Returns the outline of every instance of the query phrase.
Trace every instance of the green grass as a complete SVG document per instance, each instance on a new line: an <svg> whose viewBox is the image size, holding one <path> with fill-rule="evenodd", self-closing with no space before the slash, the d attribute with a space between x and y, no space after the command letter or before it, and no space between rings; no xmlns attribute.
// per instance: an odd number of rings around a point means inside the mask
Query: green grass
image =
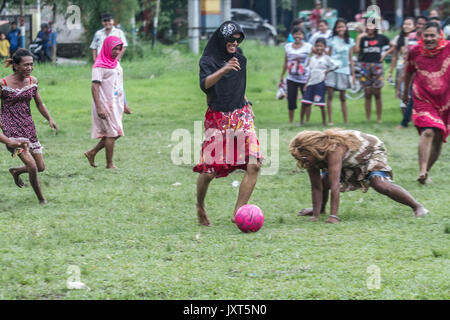
<svg viewBox="0 0 450 320"><path fill-rule="evenodd" d="M199 227L196 220L195 199L197 174L192 172L192 165L175 166L169 158L174 144L170 136L175 129L184 128L194 133L194 121L202 121L205 110L205 98L198 85L198 56L162 49L157 56L149 52L143 61L123 62L126 93L134 114L124 119L125 136L117 142L115 152L116 171L106 171L104 152L98 155L96 169L89 167L82 153L96 142L90 138L91 110L90 67L65 67L37 66L34 75L39 78L41 95L61 130L56 137L33 106L33 114L41 142L45 147L46 171L40 174L43 191L49 202L48 206L40 206L31 188L17 189L7 170L20 162L4 149L0 157L0 182L2 189L0 200L0 299L449 299L449 179L450 153L447 144L431 173L432 184L423 187L415 181L418 171L417 151L418 135L413 127L401 131L394 129L401 117L393 89L387 83L383 91L383 124L365 122L363 100L349 101L350 126L343 126L338 100L334 101L334 126L358 129L379 136L386 144L396 183L404 187L431 211L423 220L414 218L412 211L371 190L366 194L356 191L341 195L341 225L326 225L323 216L317 224L296 216L297 210L312 205L307 173L295 171L295 162L288 151L288 143L299 129L288 124L286 101L274 100L283 58L283 49L242 43L248 59L248 97L253 102L258 129L280 129L280 166L277 175L261 175L250 202L261 207L265 215L265 226L255 234L243 234L229 221L238 192L231 185L233 181L242 179L242 173L213 181L207 197L207 208L213 224L211 228ZM70 290L66 288L67 270L73 264L81 269L81 279L91 290ZM380 267L381 288L370 291L365 283L370 276L366 269L372 265ZM315 107L309 129L321 129L319 111ZM2 77L10 71L2 69Z"/></svg>

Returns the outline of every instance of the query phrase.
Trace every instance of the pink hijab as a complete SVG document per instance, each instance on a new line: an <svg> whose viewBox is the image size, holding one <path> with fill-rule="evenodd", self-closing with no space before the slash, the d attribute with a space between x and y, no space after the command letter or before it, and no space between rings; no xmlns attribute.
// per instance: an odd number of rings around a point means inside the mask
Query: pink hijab
<svg viewBox="0 0 450 320"><path fill-rule="evenodd" d="M95 62L93 66L93 68L101 68L112 69L116 68L118 61L118 60L112 57L112 52L113 48L119 45L123 44L122 40L119 38L115 36L109 36L104 40L102 48L99 55L97 57Z"/></svg>

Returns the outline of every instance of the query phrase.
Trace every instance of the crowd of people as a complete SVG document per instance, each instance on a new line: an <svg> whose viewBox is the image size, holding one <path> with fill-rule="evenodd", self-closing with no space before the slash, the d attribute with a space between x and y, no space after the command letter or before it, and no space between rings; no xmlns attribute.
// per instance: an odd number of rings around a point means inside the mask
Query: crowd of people
<svg viewBox="0 0 450 320"><path fill-rule="evenodd" d="M383 84L383 61L387 54L381 50L385 45L396 53L395 67L402 70L397 82L405 106L412 106L412 119L420 134L419 149L419 183L429 183L429 172L436 161L450 131L450 92L447 88L450 78L450 47L438 22L418 17L413 30L411 18L406 18L400 35L392 42L367 23L366 30L357 37L356 42L350 38L345 20L339 18L329 33L326 22L319 21L317 34L330 37L316 36L313 44L306 41L302 25L294 25L291 32L293 41L285 45L286 54L280 82L284 82L284 76L287 71L289 121L293 122L299 91L302 93L300 123L308 122L312 103L320 107L324 127L328 110L328 124L332 124L331 112L334 89L339 91L344 121L348 123L345 92L355 80L353 53L357 53L363 70L361 80L365 89L366 120L370 120L371 99L375 97L378 122L381 122L381 88ZM204 118L205 139L202 146L200 162L192 169L199 174L197 182L197 214L199 225L211 225L206 209L205 200L209 185L216 178L225 177L237 169L246 171L240 186L232 221L238 209L248 202L255 187L263 159L255 128L253 107L246 94L247 67L248 62L240 46L246 37L241 26L232 21L225 21L215 32L208 42L199 63L200 88L205 93L207 109ZM330 193L331 197L330 217L325 222L338 223L339 192L361 189L365 192L370 187L398 202L410 207L418 218L426 215L428 210L403 188L392 183L392 170L387 162L387 153L384 143L375 136L355 130L332 129L323 131L301 130L289 144L290 152L300 166L308 171L311 184L313 208L300 210L299 215L312 215L313 222L323 213ZM11 154L19 157L25 165L9 169L17 187L24 187L21 174L28 173L32 187L41 203L46 203L37 174L45 169L42 152L30 110L30 101L34 99L39 111L57 133L58 127L39 95L37 79L31 76L34 65L33 55L27 49L18 49L11 59L7 59L7 66L12 66L13 73L0 80L0 94L2 102L0 122L4 135L0 135L0 141L6 144ZM94 61L92 69L92 124L91 137L100 141L84 154L92 167L96 167L95 158L100 149L106 148L106 168L115 169L113 158L115 141L124 134L122 119L123 113L131 113L126 101L120 60L126 50L127 42L122 32L115 28L112 15L106 14L101 17L104 28L96 33L91 45Z"/></svg>

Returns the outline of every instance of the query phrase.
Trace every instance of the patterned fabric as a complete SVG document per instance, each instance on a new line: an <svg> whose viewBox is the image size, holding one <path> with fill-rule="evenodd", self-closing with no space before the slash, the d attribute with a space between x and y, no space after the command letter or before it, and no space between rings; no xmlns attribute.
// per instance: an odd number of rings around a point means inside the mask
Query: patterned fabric
<svg viewBox="0 0 450 320"><path fill-rule="evenodd" d="M203 173L216 173L216 178L225 177L229 174L237 169L246 170L248 165L251 161L262 160L259 143L256 134L254 124L253 117L248 105L231 112L224 112L214 111L208 107L205 117L204 125L205 133L205 139L202 146L201 157L200 163L192 169L194 172Z"/></svg>
<svg viewBox="0 0 450 320"><path fill-rule="evenodd" d="M306 83L309 77L309 71L306 66L309 60L309 56L312 50L312 46L307 42L303 42L302 46L299 48L293 48L294 43L289 43L285 45L285 51L287 59L288 67L288 72L287 79L293 81L301 83Z"/></svg>
<svg viewBox="0 0 450 320"><path fill-rule="evenodd" d="M390 180L393 176L391 167L387 163L387 152L384 143L376 136L354 130L344 130L343 132L347 134L354 134L361 143L360 149L354 150L348 150L344 156L342 166L340 191L343 192L362 189L362 192L366 192L370 186L369 176L371 172L378 171L386 172Z"/></svg>
<svg viewBox="0 0 450 320"><path fill-rule="evenodd" d="M30 153L42 153L42 147L38 141L36 129L31 115L30 102L36 95L38 88L37 84L32 84L22 88L14 89L4 84L2 79L1 87L2 89L1 100L2 98L1 113L1 121L3 133L9 138L13 140L22 140L27 139L30 143Z"/></svg>
<svg viewBox="0 0 450 320"><path fill-rule="evenodd" d="M361 82L364 87L369 88L376 88L378 89L383 87L384 83L383 78L384 74L383 63L369 63L361 62Z"/></svg>
<svg viewBox="0 0 450 320"><path fill-rule="evenodd" d="M422 54L419 46L414 47L409 53L406 68L406 72L415 74L413 86L413 98L414 102L413 119L415 126L419 128L428 127L434 127L440 129L443 134L443 141L445 141L450 131L450 90L447 89L450 82L450 74L449 70L450 62L450 45L446 44L435 56L429 57Z"/></svg>

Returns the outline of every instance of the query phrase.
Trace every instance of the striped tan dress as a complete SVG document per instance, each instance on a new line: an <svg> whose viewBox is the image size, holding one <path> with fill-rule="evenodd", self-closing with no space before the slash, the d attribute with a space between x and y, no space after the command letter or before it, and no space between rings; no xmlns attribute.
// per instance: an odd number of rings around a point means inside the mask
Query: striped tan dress
<svg viewBox="0 0 450 320"><path fill-rule="evenodd" d="M353 190L362 189L362 192L366 192L370 186L368 175L374 171L384 171L388 176L390 181L393 177L392 168L387 163L387 152L384 143L376 136L354 130L344 130L343 132L356 136L361 143L360 149L354 150L348 150L344 156L341 177L341 192L351 191Z"/></svg>

